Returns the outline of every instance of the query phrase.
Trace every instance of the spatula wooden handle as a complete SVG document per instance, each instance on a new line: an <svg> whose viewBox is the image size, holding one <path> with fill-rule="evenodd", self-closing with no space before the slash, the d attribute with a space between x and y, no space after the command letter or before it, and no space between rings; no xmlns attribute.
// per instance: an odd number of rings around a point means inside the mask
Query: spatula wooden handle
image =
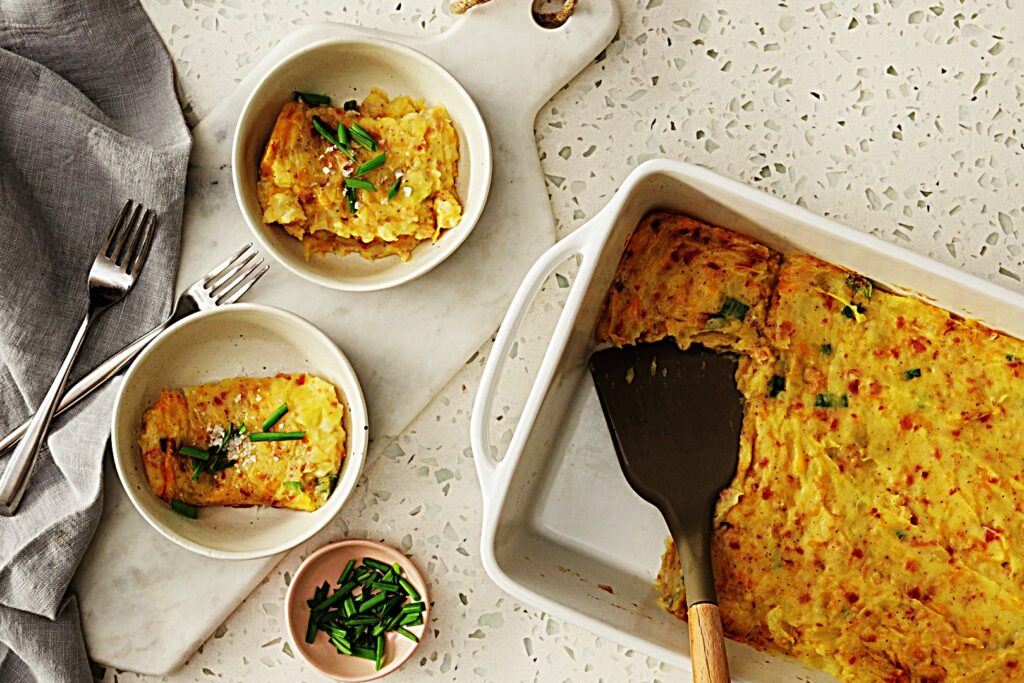
<svg viewBox="0 0 1024 683"><path fill-rule="evenodd" d="M695 683L729 683L730 677L719 610L715 603L700 603L688 607L688 617L691 657L693 669L693 678Z"/></svg>

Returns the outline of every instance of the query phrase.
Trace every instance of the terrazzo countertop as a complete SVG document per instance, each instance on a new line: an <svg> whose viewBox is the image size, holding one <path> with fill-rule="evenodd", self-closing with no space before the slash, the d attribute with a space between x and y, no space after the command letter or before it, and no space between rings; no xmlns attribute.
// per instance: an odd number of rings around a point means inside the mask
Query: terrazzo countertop
<svg viewBox="0 0 1024 683"><path fill-rule="evenodd" d="M694 162L1023 293L1024 257L1019 231L1024 225L1024 39L1020 0L923 4L900 0L864 2L684 3L624 0L621 33L596 61L542 109L535 128L559 235L565 236L599 210L635 164L658 155ZM292 552L170 681L324 681L293 654L283 638L281 608L287 584L300 561L321 544L343 537L379 538L410 554L428 576L435 601L432 632L409 665L388 680L607 681L680 679L679 671L518 603L490 583L479 561L480 495L468 442L469 409L489 348L482 348L394 444L367 463L361 483L337 521L316 537ZM391 0L364 4L322 0L259 4L246 0L142 0L178 66L180 99L191 124L204 117L268 47L298 24L324 19L400 32L440 32L454 21L443 0ZM569 263L540 295L506 368L496 434L506 442L573 273ZM101 680L128 682L146 678L110 669L96 671Z"/></svg>

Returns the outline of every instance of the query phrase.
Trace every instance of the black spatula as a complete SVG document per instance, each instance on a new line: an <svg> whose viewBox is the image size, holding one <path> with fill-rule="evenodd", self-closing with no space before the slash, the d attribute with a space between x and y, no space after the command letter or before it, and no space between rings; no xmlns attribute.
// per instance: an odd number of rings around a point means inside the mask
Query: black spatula
<svg viewBox="0 0 1024 683"><path fill-rule="evenodd" d="M591 357L590 367L623 471L634 491L662 511L676 545L685 582L694 680L700 683L724 683L730 680L711 566L710 545L713 509L719 493L735 476L744 401L735 384L737 361L734 356L716 353L698 345L681 352L673 340L600 351Z"/></svg>

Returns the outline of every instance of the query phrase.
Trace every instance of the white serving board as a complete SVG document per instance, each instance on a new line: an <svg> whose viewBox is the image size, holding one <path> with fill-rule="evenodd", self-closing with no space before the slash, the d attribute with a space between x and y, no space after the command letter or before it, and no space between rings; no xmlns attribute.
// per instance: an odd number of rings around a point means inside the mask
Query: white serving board
<svg viewBox="0 0 1024 683"><path fill-rule="evenodd" d="M546 31L535 24L526 0L503 0L476 7L445 33L435 37L400 36L341 24L315 24L295 30L275 46L228 97L193 130L194 142L186 200L179 286L194 281L221 259L252 238L235 203L230 178L230 143L241 106L268 64L314 40L332 36L374 36L392 39L424 52L450 71L473 97L487 125L495 161L487 208L470 237L445 263L418 280L398 288L374 293L347 293L316 287L275 264L246 300L283 307L314 322L338 343L355 367L367 398L371 429L371 458L403 430L497 327L527 268L555 241L553 220L532 129L539 108L608 44L618 26L619 12L614 0L588 0L562 28ZM178 668L270 571L282 556L242 562L215 561L197 556L164 540L134 511L108 463L103 519L74 581L90 656L102 665L160 675Z"/></svg>

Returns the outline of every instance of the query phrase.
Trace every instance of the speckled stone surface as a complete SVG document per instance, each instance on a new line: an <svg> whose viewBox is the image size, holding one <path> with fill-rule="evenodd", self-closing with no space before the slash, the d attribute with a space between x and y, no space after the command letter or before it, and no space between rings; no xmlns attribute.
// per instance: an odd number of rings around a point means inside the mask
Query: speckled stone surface
<svg viewBox="0 0 1024 683"><path fill-rule="evenodd" d="M895 0L887 2L685 3L623 0L623 28L606 53L541 110L536 129L557 225L563 236L597 213L636 163L663 154L696 163L1024 293L1024 258L1019 232L1024 223L1024 30L1020 0L921 4ZM302 558L327 541L346 536L381 539L411 554L429 577L436 602L432 635L394 680L606 681L679 679L678 671L515 602L488 581L478 557L480 495L468 445L468 413L487 347L476 356L391 447L367 465L359 490L334 525L288 557L171 681L323 681L292 654L283 639L281 605L288 579ZM297 24L327 19L401 32L439 32L453 21L439 0L391 0L367 5L323 0L255 5L247 0L143 0L178 65L182 101L191 122L203 117L264 50ZM573 273L569 263L540 296L505 372L494 436L506 440ZM106 670L103 680L134 681L143 677Z"/></svg>

